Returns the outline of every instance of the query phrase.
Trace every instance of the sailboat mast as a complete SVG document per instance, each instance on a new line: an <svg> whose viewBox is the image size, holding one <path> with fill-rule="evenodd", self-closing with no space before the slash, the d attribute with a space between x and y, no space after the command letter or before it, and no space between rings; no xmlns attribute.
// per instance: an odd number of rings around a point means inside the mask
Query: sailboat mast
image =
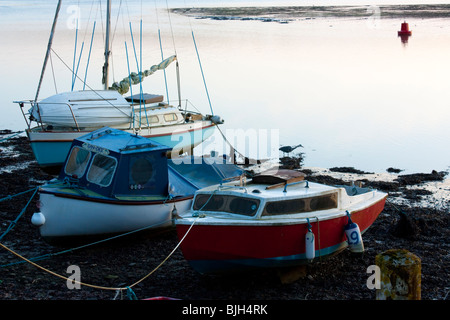
<svg viewBox="0 0 450 320"><path fill-rule="evenodd" d="M108 91L109 83L108 79L109 77L109 65L110 45L109 41L110 33L110 28L111 22L110 24L111 8L111 1L109 0L107 2L107 9L106 26L105 47L105 53L104 51L105 58L105 62L103 68L103 77L102 82L104 85L104 89Z"/></svg>
<svg viewBox="0 0 450 320"><path fill-rule="evenodd" d="M55 30L57 20L61 5L61 0L59 0L57 6L54 19L52 26L51 33L49 38L48 45L41 73L40 79L37 90L35 98L35 102L37 102L41 85L46 67L47 63L50 53L52 45L53 38Z"/></svg>

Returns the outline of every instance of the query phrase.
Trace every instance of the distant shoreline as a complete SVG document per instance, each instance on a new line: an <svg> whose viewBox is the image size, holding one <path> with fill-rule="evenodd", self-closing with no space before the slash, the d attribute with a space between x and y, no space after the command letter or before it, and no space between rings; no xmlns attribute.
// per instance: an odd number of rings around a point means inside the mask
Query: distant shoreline
<svg viewBox="0 0 450 320"><path fill-rule="evenodd" d="M450 4L437 4L435 5L387 5L375 6L371 5L363 6L284 6L258 7L210 7L188 8L174 8L169 10L174 13L180 14L200 19L229 20L252 20L273 21L282 20L326 18L341 18L345 17L362 18L368 18L376 15L380 18L399 18L403 19L410 18L446 18L450 17Z"/></svg>

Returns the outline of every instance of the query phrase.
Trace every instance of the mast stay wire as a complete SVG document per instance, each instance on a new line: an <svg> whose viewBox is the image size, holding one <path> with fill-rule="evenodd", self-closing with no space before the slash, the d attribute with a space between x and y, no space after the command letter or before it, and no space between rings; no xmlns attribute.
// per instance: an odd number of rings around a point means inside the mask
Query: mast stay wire
<svg viewBox="0 0 450 320"><path fill-rule="evenodd" d="M204 85L207 97L211 111L212 115L214 115L214 110L213 112L212 104L210 99L209 92L207 86L205 77L202 66L200 57L197 46L194 34L193 28L191 22L190 16L188 15L187 14L191 32L191 34L193 39L194 45L198 60L201 73L203 80ZM186 5L186 0L185 2L185 7Z"/></svg>
<svg viewBox="0 0 450 320"><path fill-rule="evenodd" d="M161 59L163 62L164 58L162 43L161 38L160 25L158 11L156 3L156 0L154 1L156 18L158 29L158 34L160 49L161 55ZM165 84L166 91L166 95L167 103L170 103L168 88L166 72L165 68L163 71Z"/></svg>

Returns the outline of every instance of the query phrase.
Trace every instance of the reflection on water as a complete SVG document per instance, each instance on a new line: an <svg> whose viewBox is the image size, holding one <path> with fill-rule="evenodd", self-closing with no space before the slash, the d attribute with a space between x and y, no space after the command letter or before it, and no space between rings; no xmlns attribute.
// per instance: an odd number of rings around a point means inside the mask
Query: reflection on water
<svg viewBox="0 0 450 320"><path fill-rule="evenodd" d="M303 144L306 158L305 165L322 167L353 166L364 171L383 172L390 166L412 172L448 169L450 156L449 140L450 62L450 22L444 19L407 18L414 35L407 44L396 35L404 19L380 19L375 22L363 17L296 19L282 24L257 21L197 19L175 14L168 15L166 11L151 12L151 5L143 9L143 64L149 66L162 60L157 33L160 28L165 57L172 55L176 48L181 68L181 91L183 99L187 99L203 112L208 113L210 109L193 44L191 30L194 32L214 112L224 118L223 132L258 132L265 136L258 139L258 146L265 145L260 141L273 141L269 134L278 134L278 143L284 145ZM28 24L11 18L1 24L2 49L0 55L3 70L0 84L4 93L0 99L4 116L0 119L0 128L23 130L25 124L19 109L11 101L34 98L54 12L48 9L47 18L34 19ZM55 52L65 61L66 66L54 54L52 61L57 79L56 91L70 91L71 75L67 66L73 66L75 32L66 28L67 11L62 11L54 43ZM115 81L128 75L125 47L127 41L130 67L137 69L127 22L131 20L139 60L139 14L119 19L114 39L113 60ZM102 34L96 34L92 51L94 55L89 63L88 83L94 88L101 88ZM78 35L78 55L82 39L85 47L79 70L83 79L92 27L93 17L89 25L83 26ZM162 73L146 79L143 85L147 93L166 93ZM48 68L40 95L41 99L56 92L50 67ZM170 100L177 100L176 76L174 67L167 70ZM227 151L220 135L215 135L205 146L205 150ZM248 145L239 151L257 157L268 153ZM80 80L74 87L78 91L82 86Z"/></svg>

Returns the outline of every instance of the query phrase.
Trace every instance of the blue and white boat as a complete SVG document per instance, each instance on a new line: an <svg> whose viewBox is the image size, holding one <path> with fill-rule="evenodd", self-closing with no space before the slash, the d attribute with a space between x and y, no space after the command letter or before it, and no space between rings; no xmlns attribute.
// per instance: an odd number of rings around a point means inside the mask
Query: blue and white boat
<svg viewBox="0 0 450 320"><path fill-rule="evenodd" d="M198 113L182 111L178 108L162 102L154 102L144 101L146 117L141 119L142 125L138 126L133 123L139 118L138 112L133 112L134 108L139 109L139 101L134 99L134 105L121 96L117 91L106 90L92 92L84 91L69 92L53 96L32 105L36 109L30 108L31 114L37 114L37 109L42 113L51 113L52 117L43 118L45 123L31 116L37 123L34 127L27 121L26 133L37 162L42 169L49 172L58 172L63 164L71 146L73 140L102 127L107 126L123 130L132 134L136 133L152 140L170 147L175 154L189 152L213 134L217 125L222 123L219 117L208 115L204 116ZM63 111L72 109L74 113L71 126L68 119L73 115L64 115ZM113 99L117 108L110 105ZM61 119L61 124L55 123L57 119ZM18 102L23 106L24 101ZM85 122L80 123L83 118ZM60 116L56 116L59 112Z"/></svg>
<svg viewBox="0 0 450 320"><path fill-rule="evenodd" d="M57 7L36 96L33 100L13 101L19 104L27 125L26 132L36 159L41 168L50 172L58 172L68 153L73 140L88 133L105 126L123 130L146 137L170 147L176 153L191 152L193 148L200 144L212 135L217 125L224 122L218 115L204 115L198 112L188 110L181 106L180 90L178 90L178 105L174 106L164 101L164 96L157 94L147 94L142 91L142 87L133 95L126 97L122 96L135 85L140 84L144 78L160 70L166 69L172 62L176 62L177 76L179 72L179 67L176 55L171 56L145 70L137 72L132 72L120 82L109 84L109 57L111 52L110 33L111 1L107 1L106 12L105 40L104 61L102 80L104 86L103 90L85 89L85 82L81 91L73 90L74 83L77 77L74 69L70 74L73 79L72 84L72 91L55 94L42 100L38 100L41 84L47 63L51 54L51 48L57 20L61 5L60 0ZM28 104L32 108L25 108Z"/></svg>
<svg viewBox="0 0 450 320"><path fill-rule="evenodd" d="M241 175L243 171L234 165L225 163L223 158L198 158L168 159L166 155L170 148L149 139L113 128L105 127L87 134L74 140L64 165L58 177L41 187L39 203L40 212L33 214L32 223L38 227L42 238L53 240L91 236L104 236L142 230L164 228L172 225L172 216L175 212L179 214L189 210L195 191L206 186L216 184L228 178Z"/></svg>

